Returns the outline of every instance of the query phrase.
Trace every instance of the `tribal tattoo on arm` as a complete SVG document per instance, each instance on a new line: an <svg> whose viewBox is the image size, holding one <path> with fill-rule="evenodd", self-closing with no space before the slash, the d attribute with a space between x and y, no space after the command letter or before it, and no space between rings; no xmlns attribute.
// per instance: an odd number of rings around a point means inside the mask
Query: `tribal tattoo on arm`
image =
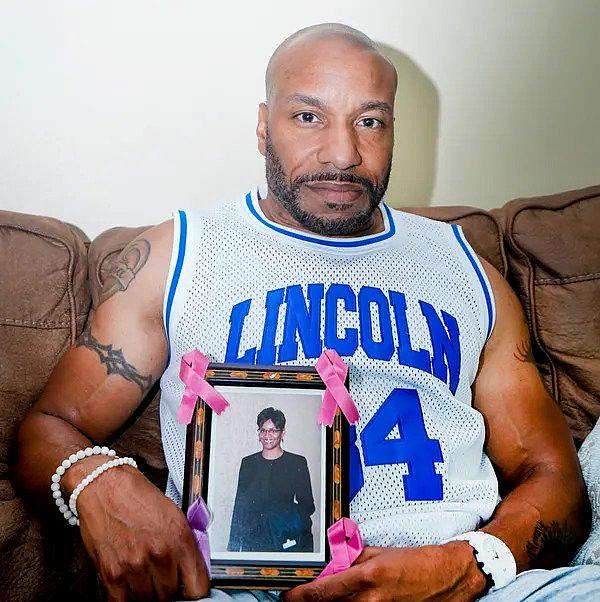
<svg viewBox="0 0 600 602"><path fill-rule="evenodd" d="M535 360L533 356L532 347L531 341L529 336L522 338L522 340L517 344L516 349L513 353L514 357L521 362L535 364ZM527 326L526 322L525 324L526 328Z"/></svg>
<svg viewBox="0 0 600 602"><path fill-rule="evenodd" d="M530 568L552 568L567 565L576 551L577 545L577 539L569 530L566 522L561 525L558 521L553 521L546 525L539 520L535 526L532 538L526 545L526 552L530 562Z"/></svg>
<svg viewBox="0 0 600 602"><path fill-rule="evenodd" d="M133 241L125 247L112 267L105 281L99 296L98 306L115 294L126 290L135 278L137 273L143 268L147 261L151 250L151 246L148 240L142 238Z"/></svg>
<svg viewBox="0 0 600 602"><path fill-rule="evenodd" d="M97 353L102 363L106 365L108 374L117 374L139 386L144 394L149 390L153 382L152 376L140 374L134 366L125 360L122 349L115 349L112 344L101 344L91 333L91 329L88 325L77 340L76 345L78 347L83 346Z"/></svg>

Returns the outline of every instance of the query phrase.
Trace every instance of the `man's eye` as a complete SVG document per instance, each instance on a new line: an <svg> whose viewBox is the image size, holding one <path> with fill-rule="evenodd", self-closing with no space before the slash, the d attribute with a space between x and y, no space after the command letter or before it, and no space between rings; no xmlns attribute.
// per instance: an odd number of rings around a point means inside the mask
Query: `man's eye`
<svg viewBox="0 0 600 602"><path fill-rule="evenodd" d="M295 116L300 122L305 123L315 123L319 121L317 116L313 113L309 112L303 112Z"/></svg>
<svg viewBox="0 0 600 602"><path fill-rule="evenodd" d="M378 119L371 117L360 119L359 124L361 124L365 127L371 129L375 129L379 128L383 126L383 123Z"/></svg>

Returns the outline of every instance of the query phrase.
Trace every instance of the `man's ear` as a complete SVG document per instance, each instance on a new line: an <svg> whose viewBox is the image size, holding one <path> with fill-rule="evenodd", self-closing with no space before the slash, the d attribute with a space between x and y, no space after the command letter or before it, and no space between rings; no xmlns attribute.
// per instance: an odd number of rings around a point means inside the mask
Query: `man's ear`
<svg viewBox="0 0 600 602"><path fill-rule="evenodd" d="M258 111L258 121L256 131L259 152L264 156L266 155L266 139L267 131L268 109L266 103L260 103Z"/></svg>

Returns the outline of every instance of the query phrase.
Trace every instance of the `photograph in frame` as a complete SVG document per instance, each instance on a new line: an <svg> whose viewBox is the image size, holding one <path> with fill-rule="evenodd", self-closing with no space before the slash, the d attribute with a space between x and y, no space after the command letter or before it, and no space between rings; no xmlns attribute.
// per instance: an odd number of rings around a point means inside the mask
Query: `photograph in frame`
<svg viewBox="0 0 600 602"><path fill-rule="evenodd" d="M200 398L187 433L184 512L201 494L212 514L208 532L211 551L211 569L213 585L220 587L249 587L269 589L283 589L314 579L331 559L325 530L348 512L347 477L348 462L344 444L347 440L347 423L338 410L332 427L321 426L316 421L326 387L315 370L307 367L247 367L211 364L206 375L208 382L229 401L230 405L221 415L216 415Z"/></svg>

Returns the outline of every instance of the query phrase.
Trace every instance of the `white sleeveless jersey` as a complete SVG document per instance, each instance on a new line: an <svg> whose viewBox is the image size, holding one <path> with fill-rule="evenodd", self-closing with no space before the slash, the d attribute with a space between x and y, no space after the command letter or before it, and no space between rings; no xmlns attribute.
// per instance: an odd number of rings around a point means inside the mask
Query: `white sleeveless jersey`
<svg viewBox="0 0 600 602"><path fill-rule="evenodd" d="M175 212L173 252L164 303L165 326L170 346L169 362L161 380L161 432L170 475L167 494L180 504L184 469L185 429L176 418L184 387L178 376L181 356L196 347L214 361L265 364L313 365L324 348L335 348L350 367L350 392L361 416L357 426L351 430L351 517L358 523L367 545L408 546L431 544L473 529L490 517L499 500L496 474L484 450L485 429L482 415L472 407L471 387L477 371L480 355L494 324L494 305L491 287L477 257L459 227L398 211L381 204L385 225L384 232L360 238L329 238L290 229L267 220L258 203L261 191L255 190L235 202L219 205L205 212Z"/></svg>

